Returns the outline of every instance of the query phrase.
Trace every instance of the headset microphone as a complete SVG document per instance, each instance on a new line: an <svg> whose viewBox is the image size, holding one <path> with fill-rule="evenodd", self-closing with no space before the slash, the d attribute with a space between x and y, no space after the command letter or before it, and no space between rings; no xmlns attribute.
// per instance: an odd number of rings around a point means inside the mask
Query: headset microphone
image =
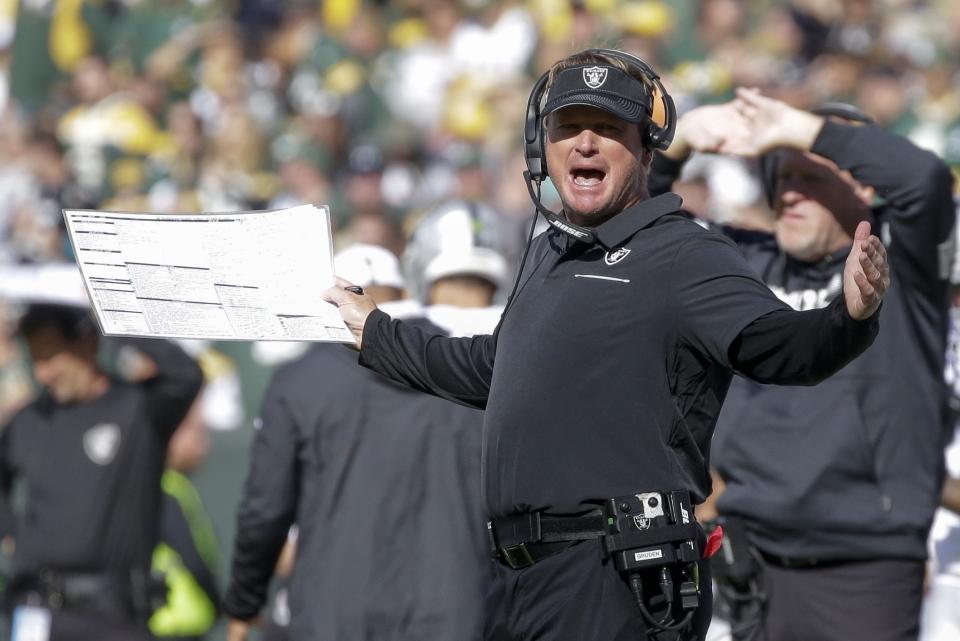
<svg viewBox="0 0 960 641"><path fill-rule="evenodd" d="M547 222L552 226L562 232L580 241L593 245L596 241L596 236L594 232L584 227L573 224L562 218L556 213L548 209L542 204L539 192L539 181L535 181L529 171L524 171L523 174L529 195L538 212L543 215ZM536 182L536 191L533 187Z"/></svg>

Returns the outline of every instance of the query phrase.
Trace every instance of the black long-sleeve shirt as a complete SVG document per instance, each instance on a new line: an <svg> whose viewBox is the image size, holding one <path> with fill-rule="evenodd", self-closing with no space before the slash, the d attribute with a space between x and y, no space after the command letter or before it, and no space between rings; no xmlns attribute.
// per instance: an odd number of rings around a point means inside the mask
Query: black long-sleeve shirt
<svg viewBox="0 0 960 641"><path fill-rule="evenodd" d="M45 568L66 572L107 572L125 580L133 567L146 574L156 540L160 495L160 483L169 439L199 392L203 377L197 364L173 342L145 339L123 339L154 360L158 374L140 385L113 381L105 393L90 402L59 404L45 393L13 417L0 436L0 476L5 496L15 480L26 482L27 498L24 512L17 520L14 571L27 575Z"/></svg>
<svg viewBox="0 0 960 641"><path fill-rule="evenodd" d="M733 243L678 214L680 198L669 193L631 207L597 228L598 245L575 243L553 230L535 240L519 287L497 331L489 336L453 340L430 335L374 311L365 325L361 363L396 380L486 410L483 443L485 499L490 516L535 510L569 514L591 509L608 497L651 490L689 489L701 501L711 490L707 465L710 437L734 369L760 380L799 384L813 384L837 370L868 346L878 330L875 318L862 324L852 320L841 303L826 309L803 313L789 311L750 270Z"/></svg>

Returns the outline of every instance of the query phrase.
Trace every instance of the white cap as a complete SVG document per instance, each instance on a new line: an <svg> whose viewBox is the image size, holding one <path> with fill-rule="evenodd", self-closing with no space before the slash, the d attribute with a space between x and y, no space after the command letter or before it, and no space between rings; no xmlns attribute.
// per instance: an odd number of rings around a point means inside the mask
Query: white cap
<svg viewBox="0 0 960 641"><path fill-rule="evenodd" d="M475 276L489 281L499 288L504 287L509 276L509 267L501 251L503 231L499 214L486 204L453 200L441 204L426 214L416 227L404 254L404 265L406 277L414 297L426 302L430 286L439 279L455 276Z"/></svg>
<svg viewBox="0 0 960 641"><path fill-rule="evenodd" d="M400 273L399 262L396 256L388 250L379 246L367 244L354 244L334 255L334 265L336 275L347 280L360 287L381 286L404 289L405 285Z"/></svg>
<svg viewBox="0 0 960 641"><path fill-rule="evenodd" d="M424 271L424 280L427 284L431 284L442 278L457 276L476 276L487 280L499 287L506 278L507 272L506 261L499 253L492 249L475 246L454 251L442 251L430 261Z"/></svg>
<svg viewBox="0 0 960 641"><path fill-rule="evenodd" d="M90 301L79 270L75 263L50 263L39 265L0 265L0 298L23 304L45 303L90 308Z"/></svg>

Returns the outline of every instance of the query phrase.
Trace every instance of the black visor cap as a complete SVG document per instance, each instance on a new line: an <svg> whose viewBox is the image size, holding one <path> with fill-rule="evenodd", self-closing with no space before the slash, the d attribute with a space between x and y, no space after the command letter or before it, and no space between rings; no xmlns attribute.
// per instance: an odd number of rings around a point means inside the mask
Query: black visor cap
<svg viewBox="0 0 960 641"><path fill-rule="evenodd" d="M608 112L628 122L639 123L648 118L650 101L647 90L643 83L616 67L605 65L582 65L563 70L559 73L549 89L546 103L542 111L544 116L561 108L573 105L581 105L592 106Z"/></svg>

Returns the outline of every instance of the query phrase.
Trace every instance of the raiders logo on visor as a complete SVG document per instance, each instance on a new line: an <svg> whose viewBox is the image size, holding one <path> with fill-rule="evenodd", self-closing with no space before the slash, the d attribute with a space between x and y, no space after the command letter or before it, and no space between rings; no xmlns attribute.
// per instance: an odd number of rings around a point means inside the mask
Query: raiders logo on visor
<svg viewBox="0 0 960 641"><path fill-rule="evenodd" d="M565 69L559 73L547 93L547 99L542 111L545 115L568 105L587 105L596 107L612 113L622 119L631 122L639 123L654 115L649 90L642 82L620 69L613 67L590 65Z"/></svg>
<svg viewBox="0 0 960 641"><path fill-rule="evenodd" d="M594 89L601 87L604 83L607 77L607 67L593 66L583 68L582 77L583 75L583 80L587 87Z"/></svg>

